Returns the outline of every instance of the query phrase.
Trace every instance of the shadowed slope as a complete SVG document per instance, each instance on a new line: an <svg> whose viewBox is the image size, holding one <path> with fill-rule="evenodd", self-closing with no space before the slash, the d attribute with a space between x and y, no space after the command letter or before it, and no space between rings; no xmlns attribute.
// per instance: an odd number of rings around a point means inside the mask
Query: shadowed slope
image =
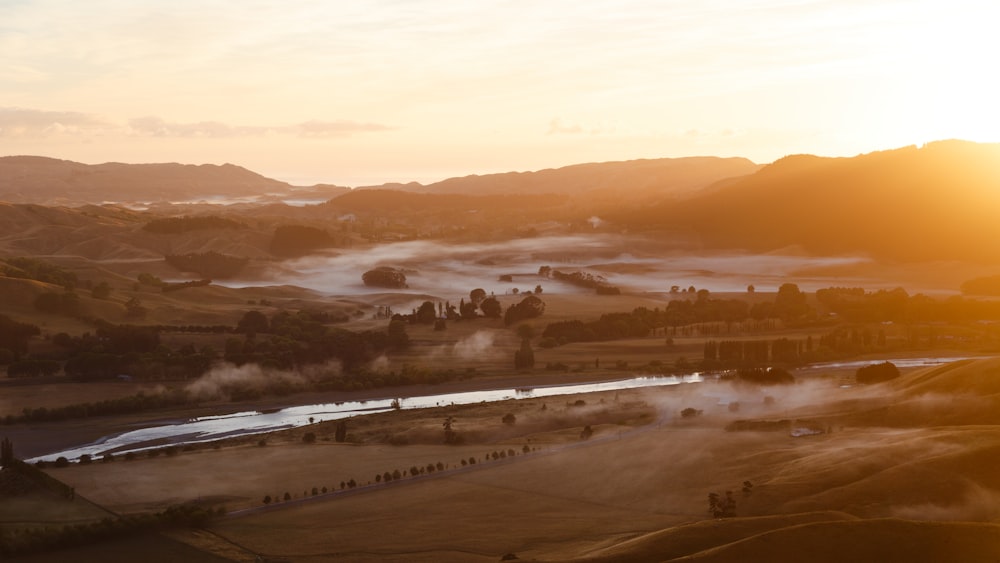
<svg viewBox="0 0 1000 563"><path fill-rule="evenodd" d="M943 561L994 562L1000 559L1000 526L994 524L918 522L892 519L858 521L821 522L789 527L762 534L671 561L763 563L793 562L840 563L847 561L905 561L911 563L935 563Z"/></svg>

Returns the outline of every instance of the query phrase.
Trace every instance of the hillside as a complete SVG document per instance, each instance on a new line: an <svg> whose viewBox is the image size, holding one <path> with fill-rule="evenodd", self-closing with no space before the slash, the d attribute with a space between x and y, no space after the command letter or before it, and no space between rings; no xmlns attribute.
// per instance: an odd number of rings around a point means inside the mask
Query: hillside
<svg viewBox="0 0 1000 563"><path fill-rule="evenodd" d="M609 197L640 199L663 195L675 196L688 194L724 179L742 176L755 172L760 166L744 158L690 157L686 158L669 158L581 164L530 172L512 172L452 178L424 186L418 183L398 184L369 187L414 192L483 195L510 194L564 194L594 198Z"/></svg>
<svg viewBox="0 0 1000 563"><path fill-rule="evenodd" d="M0 201L20 203L68 204L97 203L108 201L172 201L225 196L231 197L261 195L276 191L288 191L293 188L286 183L270 179L235 165L185 165L173 163L153 164L133 164L111 163L93 165L36 156L0 156Z"/></svg>
<svg viewBox="0 0 1000 563"><path fill-rule="evenodd" d="M640 228L695 235L706 248L765 252L798 244L811 254L867 254L877 258L904 261L935 260L966 260L995 262L1000 260L1000 248L991 243L1000 236L1000 226L995 219L1000 210L1000 144L981 144L959 141L944 141L874 153L848 158L825 158L801 155L783 158L752 175L725 185L710 193L677 203L655 205L634 213L620 214L613 219Z"/></svg>

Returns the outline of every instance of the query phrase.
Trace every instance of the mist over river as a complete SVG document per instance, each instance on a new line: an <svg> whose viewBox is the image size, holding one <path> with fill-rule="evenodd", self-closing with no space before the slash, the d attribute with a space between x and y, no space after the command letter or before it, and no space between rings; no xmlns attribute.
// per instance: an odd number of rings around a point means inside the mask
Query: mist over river
<svg viewBox="0 0 1000 563"><path fill-rule="evenodd" d="M409 287L404 292L435 295L467 295L470 290L478 287L499 295L514 289L532 290L539 284L547 291L580 293L593 291L538 276L539 267L546 266L565 272L584 271L606 277L609 283L634 292L668 292L673 284L685 289L692 285L715 292L741 292L752 284L759 291L774 291L792 275L803 290L839 285L865 285L866 280L802 274L811 270L868 263L870 259L859 257L814 257L802 255L720 253L708 254L677 250L662 241L607 233L586 233L514 239L497 242L454 243L423 240L391 243L353 249L340 249L285 262L283 272L277 282L296 285L335 295L378 293L386 289L363 286L361 274L380 265L404 269ZM224 280L215 283L236 287L259 285L261 280ZM513 275L513 282L498 282L499 275Z"/></svg>
<svg viewBox="0 0 1000 563"><path fill-rule="evenodd" d="M508 387L489 390L457 392L405 397L389 397L371 400L313 404L261 411L253 410L199 417L188 420L154 425L104 437L92 443L31 458L28 462L53 461L60 456L74 461L84 454L96 458L108 453L116 455L159 448L169 445L183 445L210 441L230 437L259 434L317 423L392 410L396 401L399 409L415 409L456 404L460 405L528 398L536 398L619 390L696 384L716 380L714 376L696 372L685 375L648 375L589 383L512 388ZM934 366L961 360L965 357L887 359L903 368ZM801 368L797 371L805 376L823 369L854 369L873 361L817 364Z"/></svg>

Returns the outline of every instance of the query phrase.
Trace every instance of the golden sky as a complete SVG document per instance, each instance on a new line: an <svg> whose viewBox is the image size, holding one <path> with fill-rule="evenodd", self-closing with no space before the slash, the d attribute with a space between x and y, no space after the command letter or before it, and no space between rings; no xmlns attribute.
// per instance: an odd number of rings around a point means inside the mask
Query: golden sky
<svg viewBox="0 0 1000 563"><path fill-rule="evenodd" d="M34 154L87 162L136 162L233 163L298 185L323 182L354 186L392 181L433 181L456 175L539 169L584 162L698 155L744 156L762 164L795 152L844 156L947 138L1000 142L999 2L991 0L683 0L334 0L255 1L251 0L0 0L0 155Z"/></svg>

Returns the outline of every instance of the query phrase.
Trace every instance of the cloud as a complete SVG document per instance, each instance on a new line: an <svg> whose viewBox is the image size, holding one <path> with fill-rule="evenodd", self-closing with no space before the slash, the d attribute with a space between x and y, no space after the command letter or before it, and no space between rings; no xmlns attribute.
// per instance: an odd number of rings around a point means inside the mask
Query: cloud
<svg viewBox="0 0 1000 563"><path fill-rule="evenodd" d="M234 125L213 121L205 121L193 123L174 123L155 116L149 116L129 120L129 132L135 135L162 137L199 138L223 138L265 136L280 134L296 135L306 138L320 138L343 137L358 133L392 130L388 126L372 123L363 123L345 120L326 121L312 120L292 125L274 126Z"/></svg>
<svg viewBox="0 0 1000 563"><path fill-rule="evenodd" d="M47 136L56 134L91 133L114 128L113 124L95 115L78 112L64 111L49 111L12 107L0 107L0 137L31 136Z"/></svg>
<svg viewBox="0 0 1000 563"><path fill-rule="evenodd" d="M156 116L148 116L129 120L128 124L129 132L136 135L160 137L207 138L220 138L263 135L268 132L268 128L251 126L236 126L214 121L205 121L193 123L172 123Z"/></svg>
<svg viewBox="0 0 1000 563"><path fill-rule="evenodd" d="M551 135L556 134L580 134L584 132L583 128L578 124L575 123L571 124L563 124L560 118L555 118L550 121L547 134Z"/></svg>
<svg viewBox="0 0 1000 563"><path fill-rule="evenodd" d="M386 131L394 129L382 124L341 120L326 121L320 120L311 120L295 124L275 126L253 125L234 125L216 121L203 121L187 123L172 122L156 116L147 116L130 119L125 126L93 114L71 111L53 111L14 107L0 107L0 137L46 137L54 135L109 133L145 137L196 138L216 138L261 137L276 135L291 135L306 138L321 138L344 137L359 133Z"/></svg>
<svg viewBox="0 0 1000 563"><path fill-rule="evenodd" d="M344 120L328 121L311 120L306 122L301 123L293 127L302 137L313 137L318 138L347 136L355 133L385 131L393 129L385 125L370 123L362 123Z"/></svg>
<svg viewBox="0 0 1000 563"><path fill-rule="evenodd" d="M617 127L613 124L601 123L603 124L584 126L575 122L569 123L565 123L559 118L553 118L549 123L548 135L562 134L573 135L587 134L594 135L613 134L617 132Z"/></svg>

